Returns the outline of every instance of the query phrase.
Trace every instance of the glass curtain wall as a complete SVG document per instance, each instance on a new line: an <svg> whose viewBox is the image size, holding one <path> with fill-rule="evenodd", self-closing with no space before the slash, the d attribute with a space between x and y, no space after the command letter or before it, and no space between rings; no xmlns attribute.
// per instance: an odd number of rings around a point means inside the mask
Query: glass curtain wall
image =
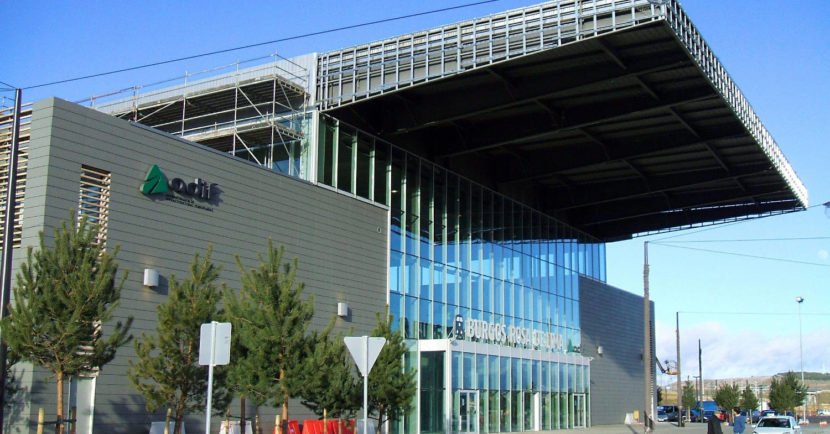
<svg viewBox="0 0 830 434"><path fill-rule="evenodd" d="M578 352L581 345L578 278L579 274L605 282L605 244L560 222L328 116L320 114L317 180L350 195L390 206L389 313L396 317L395 327L409 339L442 339L450 336L456 316L562 336L562 344L554 348L515 343L505 345L556 352ZM455 390L479 389L479 429L491 432L517 431L536 424L535 411L539 411L540 429L573 427L573 400L576 366L493 356L484 357L453 355L453 424L459 423L456 417L460 399ZM460 369L464 364L480 365L483 371ZM439 427L431 420L429 430Z"/></svg>
<svg viewBox="0 0 830 434"><path fill-rule="evenodd" d="M475 413L476 417L480 432L500 432L568 429L588 424L589 380L590 382L589 366L543 360L468 353L453 351L452 356L452 378L451 382L453 401L450 420L452 432L463 432L468 425L466 419ZM438 411L432 401L425 401L426 392L422 392L421 408L422 432L433 430L436 424L425 426L423 421L437 419L436 415L424 416L425 412ZM477 408L473 411L464 407L465 397L472 390L478 391Z"/></svg>

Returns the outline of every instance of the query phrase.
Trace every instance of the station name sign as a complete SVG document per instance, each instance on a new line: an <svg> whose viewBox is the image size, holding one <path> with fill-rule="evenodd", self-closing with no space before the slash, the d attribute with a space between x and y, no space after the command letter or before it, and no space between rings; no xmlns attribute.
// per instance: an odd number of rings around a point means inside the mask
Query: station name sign
<svg viewBox="0 0 830 434"><path fill-rule="evenodd" d="M465 320L460 316L456 316L455 320L456 338L469 340L474 339L497 344L520 345L525 347L538 348L561 352L564 348L564 340L562 335L557 333L539 331L524 327L508 326L504 324L472 319Z"/></svg>
<svg viewBox="0 0 830 434"><path fill-rule="evenodd" d="M206 202L211 202L217 192L217 188L218 184L209 182L201 178L195 178L193 182L188 182L180 178L173 178L169 180L161 170L158 165L153 165L148 172L146 177L139 189L143 194L150 196L163 194L165 199L171 201L184 205L207 210L212 211L212 208L195 202L194 199Z"/></svg>

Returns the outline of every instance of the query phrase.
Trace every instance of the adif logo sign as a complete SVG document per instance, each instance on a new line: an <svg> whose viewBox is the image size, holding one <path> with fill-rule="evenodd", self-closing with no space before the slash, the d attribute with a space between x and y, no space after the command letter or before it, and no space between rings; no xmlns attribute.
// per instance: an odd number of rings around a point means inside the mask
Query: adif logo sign
<svg viewBox="0 0 830 434"><path fill-rule="evenodd" d="M174 178L168 182L168 179L157 165L153 165L147 174L144 181L140 187L140 191L146 195L151 195L175 192L181 195L210 202L212 193L215 191L218 184L214 183L209 183L203 179L197 178L192 182L189 183L180 178Z"/></svg>

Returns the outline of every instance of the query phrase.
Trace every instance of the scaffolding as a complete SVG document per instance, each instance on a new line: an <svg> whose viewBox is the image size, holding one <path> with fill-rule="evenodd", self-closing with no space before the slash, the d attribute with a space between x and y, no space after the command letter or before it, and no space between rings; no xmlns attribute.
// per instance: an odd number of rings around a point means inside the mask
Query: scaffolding
<svg viewBox="0 0 830 434"><path fill-rule="evenodd" d="M160 89L153 89L157 85L137 86L116 92L92 97L85 101L94 109L160 130L248 160L277 171L298 175L302 140L306 137L307 123L304 119L310 103L309 82L309 69L294 61L274 55L271 62L243 69L241 62L193 74L185 74L180 85L169 86L171 80L160 83L168 86ZM129 91L133 96L105 102L115 94L120 96ZM223 69L231 69L231 72L215 74ZM198 79L207 73L214 76Z"/></svg>
<svg viewBox="0 0 830 434"><path fill-rule="evenodd" d="M18 160L15 199L16 206L14 218L14 226L12 242L13 246L18 248L21 244L22 230L22 219L24 207L28 153L31 132L32 104L22 104L19 119ZM10 154L12 142L15 108L0 108L0 228L2 228L8 208L6 199L9 182ZM0 239L0 247L4 241Z"/></svg>

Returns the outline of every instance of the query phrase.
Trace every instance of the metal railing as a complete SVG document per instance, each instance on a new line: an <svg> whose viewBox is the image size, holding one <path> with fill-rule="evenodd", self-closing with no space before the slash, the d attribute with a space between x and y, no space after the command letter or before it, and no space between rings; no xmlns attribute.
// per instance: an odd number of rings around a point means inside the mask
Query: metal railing
<svg viewBox="0 0 830 434"><path fill-rule="evenodd" d="M770 162L784 179L799 202L806 208L808 204L807 190L784 155L739 88L734 82L681 7L677 0L671 0L666 8L665 18L693 59L708 78L768 158Z"/></svg>
<svg viewBox="0 0 830 434"><path fill-rule="evenodd" d="M318 57L317 92L319 109L324 110L479 67L488 65L651 21L665 20L695 62L729 106L785 181L802 206L808 206L807 190L753 109L676 0L655 1L643 0L562 0L518 9L322 54Z"/></svg>
<svg viewBox="0 0 830 434"><path fill-rule="evenodd" d="M654 20L663 19L662 8L646 0L563 0L507 11L484 17L322 54L318 57L317 95L320 109L324 110L379 94L499 62Z"/></svg>

